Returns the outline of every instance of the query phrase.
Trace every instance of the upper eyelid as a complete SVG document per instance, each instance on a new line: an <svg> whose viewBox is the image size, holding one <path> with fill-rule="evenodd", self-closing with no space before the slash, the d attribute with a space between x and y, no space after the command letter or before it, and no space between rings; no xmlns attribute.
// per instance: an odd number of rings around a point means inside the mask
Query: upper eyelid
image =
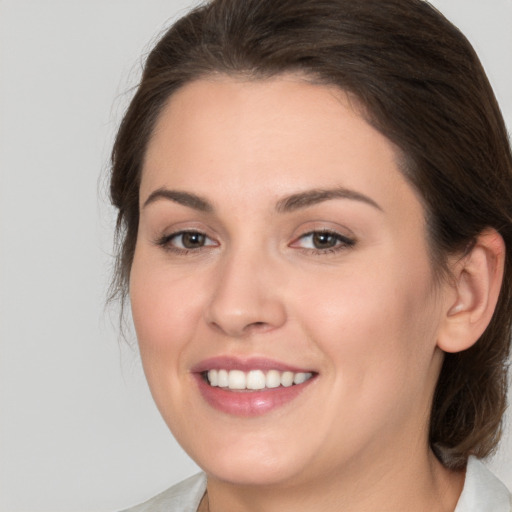
<svg viewBox="0 0 512 512"><path fill-rule="evenodd" d="M298 237L298 238L315 234L320 233L324 234L328 234L342 238L346 238L347 239L352 238L348 235L346 235L335 230L331 229L324 229L321 228L317 229L312 229L307 231Z"/></svg>
<svg viewBox="0 0 512 512"><path fill-rule="evenodd" d="M341 225L332 226L323 224L323 223L317 226L313 225L317 223L312 223L311 222L312 226L307 226L306 229L302 228L300 230L296 230L297 234L293 237L296 240L302 237L311 235L317 233L321 233L330 234L341 238L347 240L351 240L355 241L357 238L353 231L346 227Z"/></svg>
<svg viewBox="0 0 512 512"><path fill-rule="evenodd" d="M213 230L207 227L206 228L202 226L197 227L184 222L182 226L179 222L177 226L169 226L160 229L155 227L154 234L154 238L158 239L165 238L170 238L181 234L190 233L197 233L209 238L214 239L217 237L212 233Z"/></svg>
<svg viewBox="0 0 512 512"><path fill-rule="evenodd" d="M168 232L165 231L156 235L152 237L152 241L155 245L160 246L167 245L170 241L179 236L188 233L194 233L207 235L202 232L198 230L189 229L187 230L179 230Z"/></svg>
<svg viewBox="0 0 512 512"><path fill-rule="evenodd" d="M356 240L355 237L343 234L331 229L315 229L306 232L296 237L292 243L294 243L299 240L306 237L312 236L316 234L324 234L331 235L338 238L341 241L346 243L355 244Z"/></svg>
<svg viewBox="0 0 512 512"><path fill-rule="evenodd" d="M173 231L167 234L165 234L160 237L157 238L160 239L164 239L171 240L176 237L191 233L194 234L202 235L206 238L210 240L214 240L215 242L215 239L204 231L197 229L195 229L191 228L193 229L180 229L176 231Z"/></svg>

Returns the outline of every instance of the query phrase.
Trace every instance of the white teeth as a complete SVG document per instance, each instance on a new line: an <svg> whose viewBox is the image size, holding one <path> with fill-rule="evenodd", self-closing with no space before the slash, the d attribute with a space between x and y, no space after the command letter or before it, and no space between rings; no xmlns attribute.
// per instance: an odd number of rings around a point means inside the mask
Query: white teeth
<svg viewBox="0 0 512 512"><path fill-rule="evenodd" d="M208 373L208 379L211 386L218 386L218 371L216 370L210 370Z"/></svg>
<svg viewBox="0 0 512 512"><path fill-rule="evenodd" d="M282 373L281 378L281 385L285 387L289 387L293 384L294 378L294 373L289 371L287 371Z"/></svg>
<svg viewBox="0 0 512 512"><path fill-rule="evenodd" d="M221 387L228 387L229 385L229 379L228 372L225 370L219 370L218 373L218 386Z"/></svg>
<svg viewBox="0 0 512 512"><path fill-rule="evenodd" d="M276 370L269 370L271 371L267 372L266 379L266 387L269 388L276 388L280 386L281 382L280 372Z"/></svg>
<svg viewBox="0 0 512 512"><path fill-rule="evenodd" d="M214 387L228 388L234 390L259 390L267 388L276 388L280 386L287 387L304 383L312 377L312 373L308 372L300 372L296 373L289 371L281 372L277 370L270 370L265 373L261 370L253 370L246 372L239 370L212 369L208 371L207 375L209 384Z"/></svg>
<svg viewBox="0 0 512 512"><path fill-rule="evenodd" d="M244 372L240 370L229 370L229 376L228 385L229 389L239 390L246 389L246 380L247 382L246 376Z"/></svg>
<svg viewBox="0 0 512 512"><path fill-rule="evenodd" d="M293 380L293 383L297 385L302 383L309 379L311 376L311 374L300 372L298 373L296 373Z"/></svg>
<svg viewBox="0 0 512 512"><path fill-rule="evenodd" d="M248 373L247 378L247 389L257 390L260 389L264 389L266 381L265 374L260 370L253 370Z"/></svg>

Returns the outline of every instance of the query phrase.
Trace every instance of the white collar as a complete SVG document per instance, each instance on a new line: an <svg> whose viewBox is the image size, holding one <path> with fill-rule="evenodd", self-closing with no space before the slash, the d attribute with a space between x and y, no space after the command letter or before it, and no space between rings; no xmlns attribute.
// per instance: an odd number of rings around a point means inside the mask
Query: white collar
<svg viewBox="0 0 512 512"><path fill-rule="evenodd" d="M464 486L456 508L454 512L512 512L512 497L503 483L494 475L475 457L471 456L468 461Z"/></svg>

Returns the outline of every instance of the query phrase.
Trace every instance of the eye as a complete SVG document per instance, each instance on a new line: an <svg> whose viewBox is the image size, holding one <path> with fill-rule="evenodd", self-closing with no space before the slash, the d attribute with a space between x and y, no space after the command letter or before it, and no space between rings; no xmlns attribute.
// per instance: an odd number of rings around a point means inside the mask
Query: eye
<svg viewBox="0 0 512 512"><path fill-rule="evenodd" d="M332 231L322 230L309 232L303 235L290 246L318 252L331 252L351 247L355 244L355 240L352 239L338 233Z"/></svg>
<svg viewBox="0 0 512 512"><path fill-rule="evenodd" d="M216 246L219 244L200 231L181 231L170 235L166 235L155 242L159 245L169 250L173 250L178 252L196 250L209 246Z"/></svg>

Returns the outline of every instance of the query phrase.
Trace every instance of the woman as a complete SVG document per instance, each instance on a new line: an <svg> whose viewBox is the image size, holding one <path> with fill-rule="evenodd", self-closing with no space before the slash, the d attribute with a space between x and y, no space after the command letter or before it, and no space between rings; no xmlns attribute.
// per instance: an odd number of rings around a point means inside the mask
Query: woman
<svg viewBox="0 0 512 512"><path fill-rule="evenodd" d="M118 210L119 246L117 293L129 295L144 368L156 404L175 437L204 472L132 510L229 511L272 510L510 511L509 491L477 461L495 449L506 402L506 366L510 344L512 301L512 158L502 117L478 58L463 35L427 3L419 0L282 0L216 0L194 10L170 28L148 57L141 83L121 125L113 151L111 196Z"/></svg>

